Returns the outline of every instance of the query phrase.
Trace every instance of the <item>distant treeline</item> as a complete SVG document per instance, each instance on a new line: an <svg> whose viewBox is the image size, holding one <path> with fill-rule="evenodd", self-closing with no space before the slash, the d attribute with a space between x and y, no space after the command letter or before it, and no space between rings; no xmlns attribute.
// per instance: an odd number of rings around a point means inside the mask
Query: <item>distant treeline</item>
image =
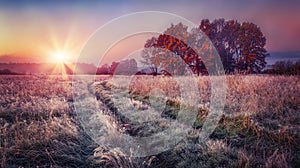
<svg viewBox="0 0 300 168"><path fill-rule="evenodd" d="M20 73L13 72L8 69L2 69L4 70L0 70L0 75L20 75Z"/></svg>
<svg viewBox="0 0 300 168"><path fill-rule="evenodd" d="M75 68L75 63L65 63L60 65L55 63L0 63L0 66L1 74L58 74L62 73L60 69L63 68L66 74L73 74L74 66ZM93 64L81 63L77 63L76 66L76 73L81 74L95 74L95 73L97 69Z"/></svg>
<svg viewBox="0 0 300 168"><path fill-rule="evenodd" d="M75 74L93 74L104 75L111 75L115 74L124 75L165 75L169 76L170 74L168 71L164 72L164 70L160 70L159 72L155 73L150 65L145 67L146 68L140 69L138 68L137 63L135 59L127 59L129 60L124 60L117 62L113 62L109 65L105 64L97 68L97 67L91 64L87 64L81 63L82 64L77 64L76 68L76 72L73 72L73 68L66 64L64 65L65 73L70 74L68 75ZM0 63L0 75L11 75L34 74L54 74L50 72L52 72L55 67L55 64L35 64L13 63ZM260 74L284 75L300 75L300 60L296 61L277 61L268 69L263 70Z"/></svg>
<svg viewBox="0 0 300 168"><path fill-rule="evenodd" d="M137 63L135 59L126 59L128 60L123 60L119 62L112 62L111 65L105 64L97 68L97 70L96 74L106 75L111 74L129 75L133 75L137 73L138 72L138 68Z"/></svg>
<svg viewBox="0 0 300 168"><path fill-rule="evenodd" d="M269 69L265 70L265 73L270 74L287 75L300 75L300 60L299 60L295 62L289 61L278 61L274 64L273 64L271 69Z"/></svg>

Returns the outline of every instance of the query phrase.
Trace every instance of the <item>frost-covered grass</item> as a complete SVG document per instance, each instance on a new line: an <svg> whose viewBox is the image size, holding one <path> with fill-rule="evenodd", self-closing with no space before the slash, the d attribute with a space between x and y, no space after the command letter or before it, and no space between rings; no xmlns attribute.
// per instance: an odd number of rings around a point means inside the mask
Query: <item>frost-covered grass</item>
<svg viewBox="0 0 300 168"><path fill-rule="evenodd" d="M300 156L300 123L299 104L300 76L225 76L228 87L224 112L218 126L208 141L199 143L196 132L200 131L209 111L211 91L210 76L196 77L200 100L197 107L198 113L192 129L196 129L187 138L179 142L171 149L156 155L137 158L120 148L110 149L105 146L99 146L85 133L92 133L80 122L85 121L94 122L93 126L100 128L106 126L110 132L103 132L103 136L114 131L135 136L147 136L163 130L170 123L165 121L176 122L176 113L182 104L181 91L178 82L186 82L185 76L178 79L168 77L136 76L130 79L130 84L126 85L128 79L103 77L98 78L96 84L92 81L75 81L82 84L82 89L76 90L75 97L82 99L83 106L87 107L86 116L77 114L74 108L76 101L73 97L72 88L72 81L53 76L0 76L0 153L1 167L52 167L144 167L265 167L298 167ZM142 114L142 118L123 109L133 108ZM161 113L151 115L151 108ZM99 87L104 80L107 81L104 88ZM97 118L107 125L95 123ZM93 103L93 112L87 111ZM119 90L118 94L106 90ZM124 96L113 97L124 92ZM124 106L117 103L118 100L122 101ZM147 119L154 122L143 123ZM134 153L135 149L129 152ZM126 117L122 118L123 113Z"/></svg>
<svg viewBox="0 0 300 168"><path fill-rule="evenodd" d="M59 77L52 77L16 76L1 76L0 103L0 153L1 167L20 167L18 166L31 167L41 166L50 167L61 167L72 166L84 167L89 165L88 157L93 154L94 147L90 147L94 144L83 132L75 117L76 115L71 105L72 98L70 81L63 80Z"/></svg>

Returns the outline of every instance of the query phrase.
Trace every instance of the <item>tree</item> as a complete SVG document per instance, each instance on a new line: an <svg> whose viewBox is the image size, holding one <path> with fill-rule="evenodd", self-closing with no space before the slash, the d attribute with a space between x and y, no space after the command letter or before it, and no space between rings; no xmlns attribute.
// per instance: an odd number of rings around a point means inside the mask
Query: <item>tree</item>
<svg viewBox="0 0 300 168"><path fill-rule="evenodd" d="M111 66L110 67L110 71L109 69L110 73L110 74L114 74L115 71L119 64L119 62L112 62Z"/></svg>
<svg viewBox="0 0 300 168"><path fill-rule="evenodd" d="M119 63L118 64L116 68L114 68L114 74L125 75L132 75L138 72L138 70L137 63L135 59L126 59L128 60L124 60ZM112 65L111 68L113 65L112 63Z"/></svg>
<svg viewBox="0 0 300 168"><path fill-rule="evenodd" d="M272 74L287 75L300 75L300 60L299 60L295 62L289 61L278 61L274 63L276 64L272 65L272 69L267 70L268 72Z"/></svg>
<svg viewBox="0 0 300 168"><path fill-rule="evenodd" d="M97 69L97 74L110 74L110 68L108 64L105 64L103 65Z"/></svg>
<svg viewBox="0 0 300 168"><path fill-rule="evenodd" d="M204 74L208 74L207 68L215 67L214 58L217 54L213 48L215 47L221 59L224 69L227 74L236 72L239 73L259 73L266 65L265 59L268 54L265 48L266 40L259 27L252 23L245 22L241 24L233 20L226 21L222 19L215 20L211 22L207 19L203 19L198 27L188 31L188 28L181 23L174 25L173 24L162 34L157 37L153 37L146 42L142 57L144 58L143 62L146 64L151 65L152 69L157 73L159 70L171 68L176 72L184 72L188 66L196 75ZM178 59L173 59L167 51L169 51L180 57L187 66L178 63Z"/></svg>
<svg viewBox="0 0 300 168"><path fill-rule="evenodd" d="M222 61L224 68L227 73L231 73L234 71L241 73L258 73L264 68L266 64L265 59L268 54L265 48L266 40L258 26L252 23L245 22L241 24L236 21L232 20L226 21L223 19L214 20L213 23L206 19L201 21L199 28L201 30L209 37L218 51Z"/></svg>
<svg viewBox="0 0 300 168"><path fill-rule="evenodd" d="M209 38L212 42L214 46L217 50L219 55L220 55L223 66L226 73L233 73L234 69L234 60L233 58L234 50L232 49L234 44L234 37L232 36L237 29L237 25L238 26L237 22L231 21L227 22L226 23L224 19L220 19L216 20L211 23L208 19L203 19L205 20L202 20L199 26L199 29L205 33Z"/></svg>
<svg viewBox="0 0 300 168"><path fill-rule="evenodd" d="M236 49L236 65L238 66L238 70L239 70L243 72L253 73L251 72L257 73L259 72L265 67L266 63L265 59L268 54L267 53L266 49L264 48L266 43L266 39L263 35L258 26L252 23L248 23L246 22L241 24L241 26L240 30L238 34Z"/></svg>
<svg viewBox="0 0 300 168"><path fill-rule="evenodd" d="M150 65L154 72L157 73L160 71L166 71L169 73L177 75L183 75L186 71L188 67L195 73L199 74L203 72L207 72L203 63L201 59L192 48L187 45L187 43L195 43L196 38L195 34L191 34L191 33L187 31L187 27L180 23L176 25L172 24L170 28L169 28L162 34L157 38L153 37L146 42L144 50L142 52L142 59L143 57L142 63Z"/></svg>
<svg viewBox="0 0 300 168"><path fill-rule="evenodd" d="M147 40L144 46L144 50L142 51L142 55L140 56L144 59L140 61L142 64L150 66L151 71L152 69L152 74L156 75L158 74L158 70L161 64L160 57L159 53L164 51L159 48L155 47L156 45L157 47L157 38L153 37L152 38Z"/></svg>

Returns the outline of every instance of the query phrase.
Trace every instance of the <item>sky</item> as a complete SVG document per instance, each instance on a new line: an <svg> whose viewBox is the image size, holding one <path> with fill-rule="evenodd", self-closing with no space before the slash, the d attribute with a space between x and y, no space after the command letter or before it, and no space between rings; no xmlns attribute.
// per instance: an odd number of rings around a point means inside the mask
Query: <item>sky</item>
<svg viewBox="0 0 300 168"><path fill-rule="evenodd" d="M286 0L287 1L273 0L247 0L243 1L233 0L214 0L210 1L182 0L163 1L159 0L143 1L116 1L112 0L96 1L83 1L69 0L61 1L57 0L49 1L28 0L12 1L0 0L0 62L49 62L54 61L53 56L58 52L66 52L70 60L74 61L85 44L97 29L113 19L133 12L148 11L160 11L174 13L187 19L198 25L202 19L207 18L211 20L219 18L234 19L240 22L252 22L258 25L267 39L266 49L271 52L300 51L300 1ZM114 51L108 54L108 58L112 60L119 55L131 53L135 49L139 48L143 46L142 42L126 41L126 47L120 47L116 46Z"/></svg>

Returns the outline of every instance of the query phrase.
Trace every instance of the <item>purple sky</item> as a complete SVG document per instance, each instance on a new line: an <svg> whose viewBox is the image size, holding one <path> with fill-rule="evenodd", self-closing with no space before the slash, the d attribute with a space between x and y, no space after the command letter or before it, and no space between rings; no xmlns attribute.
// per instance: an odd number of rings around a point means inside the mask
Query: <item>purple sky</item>
<svg viewBox="0 0 300 168"><path fill-rule="evenodd" d="M19 60L27 61L30 60L34 62L47 61L47 55L51 55L51 51L62 50L67 50L68 54L75 57L93 32L98 28L114 18L133 12L151 10L169 12L179 15L188 19L197 24L204 18L213 19L221 18L230 19L235 19L241 22L248 21L257 24L265 35L267 39L267 45L266 47L269 52L280 51L300 51L300 1L294 1L290 0L284 1L274 0L232 1L234 0L190 1L179 0L167 1L154 0L148 1L96 1L58 1L41 2L36 0L30 1L24 0L20 2L10 1L0 1L0 55L17 55Z"/></svg>

